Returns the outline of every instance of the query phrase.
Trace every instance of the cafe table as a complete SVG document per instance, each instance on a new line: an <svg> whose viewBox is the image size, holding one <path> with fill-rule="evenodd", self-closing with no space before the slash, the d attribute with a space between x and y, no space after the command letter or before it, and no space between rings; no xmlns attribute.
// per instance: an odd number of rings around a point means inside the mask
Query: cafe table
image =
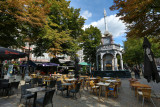
<svg viewBox="0 0 160 107"><path fill-rule="evenodd" d="M103 79L110 79L112 77L103 77Z"/></svg>
<svg viewBox="0 0 160 107"><path fill-rule="evenodd" d="M30 88L25 90L28 91L32 93L35 93L34 100L33 107L36 107L36 102L37 96L37 92L44 91L45 89L46 88L38 87L34 87L36 88Z"/></svg>
<svg viewBox="0 0 160 107"><path fill-rule="evenodd" d="M102 92L102 86L108 87L110 84L111 83L100 82L96 84L96 85L100 86L99 93L99 98L100 100L100 95Z"/></svg>
<svg viewBox="0 0 160 107"><path fill-rule="evenodd" d="M65 79L65 81L69 82L78 80L74 78L70 79Z"/></svg>
<svg viewBox="0 0 160 107"><path fill-rule="evenodd" d="M133 83L132 85L135 89L135 96L137 96L138 90L138 88L151 88L149 85L137 83Z"/></svg>
<svg viewBox="0 0 160 107"><path fill-rule="evenodd" d="M84 89L86 78L88 78L88 76L82 75L81 74L80 79L83 80L82 83L83 90Z"/></svg>
<svg viewBox="0 0 160 107"><path fill-rule="evenodd" d="M116 82L118 81L115 80L106 80L106 82L111 82L109 83L113 82L111 83Z"/></svg>
<svg viewBox="0 0 160 107"><path fill-rule="evenodd" d="M70 98L69 92L68 88L69 90L69 86L74 85L71 83L63 83L62 86L67 86L67 93L65 97L68 98Z"/></svg>
<svg viewBox="0 0 160 107"><path fill-rule="evenodd" d="M62 74L52 74L52 76L62 76Z"/></svg>

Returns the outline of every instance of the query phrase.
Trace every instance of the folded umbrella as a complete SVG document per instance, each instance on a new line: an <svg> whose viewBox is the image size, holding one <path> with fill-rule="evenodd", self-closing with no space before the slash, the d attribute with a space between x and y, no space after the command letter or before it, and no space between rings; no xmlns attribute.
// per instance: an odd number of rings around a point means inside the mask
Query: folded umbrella
<svg viewBox="0 0 160 107"><path fill-rule="evenodd" d="M144 51L144 75L143 73L144 77L145 78L146 78L149 83L151 80L158 82L156 83L160 82L160 77L158 72L157 69L154 59L154 56L151 50L151 45L147 38L145 36L144 39L143 45Z"/></svg>

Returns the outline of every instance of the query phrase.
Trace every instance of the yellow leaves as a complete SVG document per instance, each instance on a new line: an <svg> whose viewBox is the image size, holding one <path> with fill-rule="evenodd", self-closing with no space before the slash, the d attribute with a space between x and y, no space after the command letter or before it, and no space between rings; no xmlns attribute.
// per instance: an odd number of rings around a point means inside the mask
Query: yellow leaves
<svg viewBox="0 0 160 107"><path fill-rule="evenodd" d="M46 22L47 13L49 12L49 5L47 1L45 0L9 0L5 1L1 1L0 4L4 5L0 7L0 11L5 13L6 14L11 15L16 18L16 20L26 23L27 23L33 26L33 27L36 26L42 27Z"/></svg>
<svg viewBox="0 0 160 107"><path fill-rule="evenodd" d="M111 7L109 8L112 10L119 10L119 14L118 12L117 16L121 16L121 18L119 18L125 22L125 23L129 24L128 29L127 37L131 37L134 36L138 37L142 37L155 34L158 35L160 34L157 31L158 28L159 30L159 23L158 21L153 18L155 18L154 14L155 14L157 19L160 17L156 14L159 14L160 11L156 11L157 8L155 9L152 7L157 6L159 7L158 1L157 3L156 0L122 0L114 0L114 5ZM154 9L154 13L153 11Z"/></svg>

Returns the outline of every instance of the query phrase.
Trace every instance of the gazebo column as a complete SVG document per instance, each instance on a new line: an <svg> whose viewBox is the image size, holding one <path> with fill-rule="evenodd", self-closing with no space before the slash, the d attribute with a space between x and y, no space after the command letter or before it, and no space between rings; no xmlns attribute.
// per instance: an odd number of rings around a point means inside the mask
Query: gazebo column
<svg viewBox="0 0 160 107"><path fill-rule="evenodd" d="M122 55L121 53L120 58L121 70L123 70L123 62Z"/></svg>
<svg viewBox="0 0 160 107"><path fill-rule="evenodd" d="M117 63L116 53L115 55L114 53L114 70L118 70Z"/></svg>
<svg viewBox="0 0 160 107"><path fill-rule="evenodd" d="M101 71L103 71L103 55L101 53Z"/></svg>
<svg viewBox="0 0 160 107"><path fill-rule="evenodd" d="M98 53L96 56L96 64L97 70L99 70L99 66L97 65L99 65L98 61L99 63L98 58Z"/></svg>

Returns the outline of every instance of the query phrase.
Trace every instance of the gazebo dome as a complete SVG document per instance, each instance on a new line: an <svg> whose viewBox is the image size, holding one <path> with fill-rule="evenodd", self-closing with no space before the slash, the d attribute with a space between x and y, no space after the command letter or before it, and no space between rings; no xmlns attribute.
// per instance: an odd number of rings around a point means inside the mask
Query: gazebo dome
<svg viewBox="0 0 160 107"><path fill-rule="evenodd" d="M104 33L104 35L105 37L110 36L111 36L113 35L106 30Z"/></svg>

